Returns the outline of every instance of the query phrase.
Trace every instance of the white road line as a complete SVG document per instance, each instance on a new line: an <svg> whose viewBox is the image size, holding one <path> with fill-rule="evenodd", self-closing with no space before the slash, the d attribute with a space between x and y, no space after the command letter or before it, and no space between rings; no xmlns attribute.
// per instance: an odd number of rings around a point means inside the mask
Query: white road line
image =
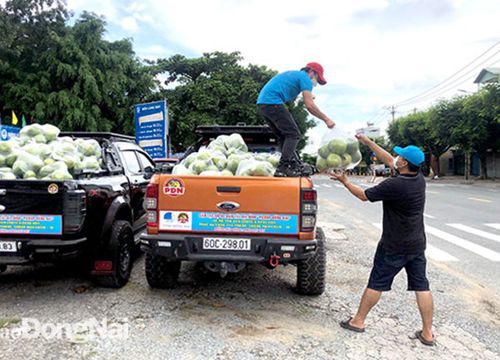
<svg viewBox="0 0 500 360"><path fill-rule="evenodd" d="M344 188L344 186L339 184L335 184L336 187L340 188Z"/></svg>
<svg viewBox="0 0 500 360"><path fill-rule="evenodd" d="M491 240L495 241L500 243L500 236L477 229L476 229L472 227L461 224L455 223L451 223L453 224L446 224L446 225L468 233L482 237Z"/></svg>
<svg viewBox="0 0 500 360"><path fill-rule="evenodd" d="M382 228L383 230L382 224L378 223L373 223L371 224L377 228L382 231Z"/></svg>
<svg viewBox="0 0 500 360"><path fill-rule="evenodd" d="M489 227L493 228L497 230L500 230L500 223L490 223L486 224L483 224Z"/></svg>
<svg viewBox="0 0 500 360"><path fill-rule="evenodd" d="M427 244L426 252L426 256L436 261L451 262L458 261L458 259L450 254L444 251L429 244ZM378 223L373 223L374 226L380 230L382 230L382 224Z"/></svg>
<svg viewBox="0 0 500 360"><path fill-rule="evenodd" d="M491 200L487 199L472 197L470 197L466 199L476 201L478 202L489 203L493 202Z"/></svg>
<svg viewBox="0 0 500 360"><path fill-rule="evenodd" d="M427 256L432 259L438 261L458 261L458 259L450 254L429 244L427 244L426 253Z"/></svg>
<svg viewBox="0 0 500 360"><path fill-rule="evenodd" d="M331 185L326 184L322 184L323 186L327 188L331 188Z"/></svg>
<svg viewBox="0 0 500 360"><path fill-rule="evenodd" d="M446 241L470 251L480 256L495 262L500 261L500 253L496 252L485 247L481 246L469 241L443 231L438 229L431 226L426 225L425 228L428 233Z"/></svg>
<svg viewBox="0 0 500 360"><path fill-rule="evenodd" d="M424 213L424 217L432 219L435 219L435 216L434 216Z"/></svg>

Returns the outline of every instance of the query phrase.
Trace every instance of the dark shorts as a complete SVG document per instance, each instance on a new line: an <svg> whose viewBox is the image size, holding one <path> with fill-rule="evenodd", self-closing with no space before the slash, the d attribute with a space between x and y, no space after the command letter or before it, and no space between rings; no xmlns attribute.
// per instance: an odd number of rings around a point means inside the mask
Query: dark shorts
<svg viewBox="0 0 500 360"><path fill-rule="evenodd" d="M367 287L377 291L387 291L391 290L392 283L395 276L405 267L408 283L407 291L429 291L429 283L426 274L426 263L425 252L420 252L416 254L401 255L397 254L387 254L382 246L378 245L374 258L374 262Z"/></svg>

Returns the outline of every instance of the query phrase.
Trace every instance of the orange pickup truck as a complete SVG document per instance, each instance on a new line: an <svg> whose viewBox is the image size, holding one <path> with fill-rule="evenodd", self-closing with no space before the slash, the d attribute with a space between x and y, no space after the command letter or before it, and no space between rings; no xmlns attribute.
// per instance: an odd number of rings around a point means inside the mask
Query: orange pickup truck
<svg viewBox="0 0 500 360"><path fill-rule="evenodd" d="M297 292L307 295L318 295L323 293L325 285L325 257L324 235L321 229L316 229L317 195L310 178L287 178L242 176L220 177L172 175L163 171L154 175L147 189L146 207L147 211L147 232L141 236L141 247L146 253L146 277L150 286L156 288L170 288L176 286L182 260L202 263L205 268L222 276L240 271L249 263L259 263L273 269L280 265L297 265ZM222 134L240 133L251 151L258 152L269 152L277 150L277 140L267 126L206 126L196 129L201 138L186 154L196 150Z"/></svg>

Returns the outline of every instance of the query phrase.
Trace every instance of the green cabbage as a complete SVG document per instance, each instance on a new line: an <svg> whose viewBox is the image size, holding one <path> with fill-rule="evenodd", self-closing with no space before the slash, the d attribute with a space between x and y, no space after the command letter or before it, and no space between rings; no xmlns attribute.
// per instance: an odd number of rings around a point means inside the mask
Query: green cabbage
<svg viewBox="0 0 500 360"><path fill-rule="evenodd" d="M42 125L42 130L45 137L48 142L50 142L56 140L60 132L59 128L56 127L56 126L49 124L46 124Z"/></svg>
<svg viewBox="0 0 500 360"><path fill-rule="evenodd" d="M61 170L68 171L68 169L66 163L62 161L57 161L53 163L48 165L43 166L40 170L38 175L42 178L46 177L53 173L53 172L57 170Z"/></svg>
<svg viewBox="0 0 500 360"><path fill-rule="evenodd" d="M0 172L0 180L16 180L16 175L14 173L10 172Z"/></svg>

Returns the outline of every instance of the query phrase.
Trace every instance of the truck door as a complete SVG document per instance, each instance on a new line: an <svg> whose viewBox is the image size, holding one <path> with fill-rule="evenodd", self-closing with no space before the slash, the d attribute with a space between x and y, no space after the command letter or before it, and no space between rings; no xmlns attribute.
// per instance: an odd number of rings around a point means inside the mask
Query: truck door
<svg viewBox="0 0 500 360"><path fill-rule="evenodd" d="M146 212L144 207L144 203L147 185L150 181L146 178L145 173L138 158L138 152L134 150L126 150L121 152L122 157L126 168L125 170L130 182L130 199L133 216L133 226L134 232L140 231L141 229L145 227L146 221Z"/></svg>

